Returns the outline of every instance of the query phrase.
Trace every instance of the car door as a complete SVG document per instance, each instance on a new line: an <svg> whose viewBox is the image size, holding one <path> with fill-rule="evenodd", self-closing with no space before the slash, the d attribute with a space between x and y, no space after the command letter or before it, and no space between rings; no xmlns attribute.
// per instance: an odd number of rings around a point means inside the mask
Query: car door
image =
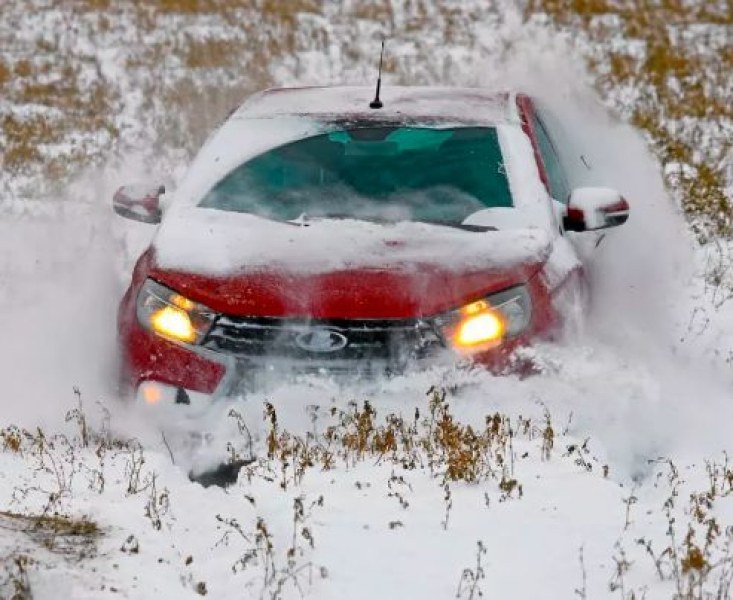
<svg viewBox="0 0 733 600"><path fill-rule="evenodd" d="M576 310L578 304L585 304L587 296L587 279L575 244L563 227L563 221L571 192L569 180L550 132L531 98L524 95L518 95L517 102L524 130L530 139L534 152L539 175L547 190L556 219L557 233L552 252L545 267L546 277L558 304L562 304L561 312L568 313L569 306Z"/></svg>

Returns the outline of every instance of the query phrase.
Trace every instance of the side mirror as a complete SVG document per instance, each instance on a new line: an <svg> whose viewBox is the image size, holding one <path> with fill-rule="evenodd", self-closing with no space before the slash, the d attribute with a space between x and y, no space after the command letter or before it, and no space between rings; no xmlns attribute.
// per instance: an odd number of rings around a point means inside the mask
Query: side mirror
<svg viewBox="0 0 733 600"><path fill-rule="evenodd" d="M617 191L607 188L584 187L575 189L571 194L564 219L564 226L566 231L592 231L622 225L627 221L629 214L629 204Z"/></svg>
<svg viewBox="0 0 733 600"><path fill-rule="evenodd" d="M120 188L113 196L113 210L119 215L126 218L140 222L154 224L160 222L162 214L160 206L160 197L165 191L165 186L161 185L156 187L141 185L127 185Z"/></svg>

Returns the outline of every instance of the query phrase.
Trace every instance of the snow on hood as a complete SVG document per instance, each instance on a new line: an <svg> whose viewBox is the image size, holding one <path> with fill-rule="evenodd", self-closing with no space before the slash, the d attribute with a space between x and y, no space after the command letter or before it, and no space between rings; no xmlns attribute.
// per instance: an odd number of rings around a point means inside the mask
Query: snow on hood
<svg viewBox="0 0 733 600"><path fill-rule="evenodd" d="M337 270L361 268L394 269L427 264L466 271L500 269L543 261L549 252L550 235L542 229L476 232L422 223L406 222L387 225L353 220L323 220L310 222L307 226L272 221L252 215L201 208L192 208L173 212L164 221L154 241L157 263L160 268L193 273L224 276L242 272L277 269L302 273L324 273Z"/></svg>

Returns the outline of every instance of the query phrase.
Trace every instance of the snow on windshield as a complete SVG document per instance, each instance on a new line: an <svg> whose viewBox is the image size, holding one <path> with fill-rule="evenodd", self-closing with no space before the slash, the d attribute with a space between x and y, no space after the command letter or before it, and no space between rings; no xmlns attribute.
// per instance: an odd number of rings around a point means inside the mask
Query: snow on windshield
<svg viewBox="0 0 733 600"><path fill-rule="evenodd" d="M286 116L254 118L234 116L213 134L199 153L176 193L170 213L181 207L199 204L207 194L244 164L279 147L289 145L305 139L343 130L343 126L332 117L321 120L307 116ZM501 177L493 178L491 187L501 198L490 205L514 206L527 213L528 220L535 226L554 229L547 205L547 195L538 174L530 141L519 125L504 123L489 127L496 132L500 149L501 161L496 157L496 170ZM488 124L481 127L469 128L458 122L425 118L425 123L411 123L410 127L415 129L426 128L437 131L460 127L468 130L489 128ZM505 186L501 185L504 176L511 192L512 200L507 201Z"/></svg>
<svg viewBox="0 0 733 600"><path fill-rule="evenodd" d="M199 206L229 211L251 213L277 220L293 220L302 215L326 217L348 217L389 222L410 220L459 225L470 215L484 208L513 206L496 129L487 127L434 128L380 125L333 131L282 145L262 154L240 166L218 183L203 199Z"/></svg>

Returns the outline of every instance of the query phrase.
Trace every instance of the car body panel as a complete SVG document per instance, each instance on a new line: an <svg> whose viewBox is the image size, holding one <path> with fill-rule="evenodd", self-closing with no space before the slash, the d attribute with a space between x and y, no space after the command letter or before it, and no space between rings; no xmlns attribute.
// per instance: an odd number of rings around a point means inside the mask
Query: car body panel
<svg viewBox="0 0 733 600"><path fill-rule="evenodd" d="M152 269L148 272L150 277L190 298L224 314L236 316L308 317L322 319L397 319L438 315L494 292L526 282L540 267L536 264L521 265L502 271L492 270L458 273L430 264L397 270L358 269L334 271L327 273L309 274L271 270L219 277Z"/></svg>

